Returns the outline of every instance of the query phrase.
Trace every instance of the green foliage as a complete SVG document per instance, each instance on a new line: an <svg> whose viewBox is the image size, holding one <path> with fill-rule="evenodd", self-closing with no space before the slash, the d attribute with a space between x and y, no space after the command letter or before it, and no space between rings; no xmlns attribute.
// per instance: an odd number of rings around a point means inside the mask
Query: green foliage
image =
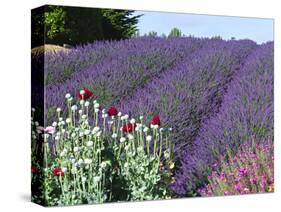
<svg viewBox="0 0 281 212"><path fill-rule="evenodd" d="M134 16L132 10L122 10L108 9L90 8L55 6L45 6L32 11L32 47L42 45L45 43L50 43L60 45L65 43L73 45L81 44L98 40L109 39L122 39L129 38L135 35L137 31L136 25L140 16Z"/></svg>
<svg viewBox="0 0 281 212"><path fill-rule="evenodd" d="M60 7L50 6L50 11L46 11L44 16L45 16L44 22L45 24L45 29L47 38L52 39L54 39L58 34L63 33L66 31L65 28L65 20L66 12Z"/></svg>
<svg viewBox="0 0 281 212"><path fill-rule="evenodd" d="M151 31L146 34L145 32L145 36L156 37L157 37L157 32L155 31Z"/></svg>
<svg viewBox="0 0 281 212"><path fill-rule="evenodd" d="M262 127L253 127L253 131L256 137L257 136L259 138L264 138L266 135L268 130L266 128Z"/></svg>
<svg viewBox="0 0 281 212"><path fill-rule="evenodd" d="M109 38L115 38L119 39L124 38L129 38L133 36L136 33L137 29L138 17L139 19L140 15L136 16L132 16L134 11L130 10L126 10L106 9L102 9L101 12L102 16L104 19L105 28L104 33L104 37L108 39Z"/></svg>
<svg viewBox="0 0 281 212"><path fill-rule="evenodd" d="M32 9L31 22L31 33L32 47L38 46L43 44L44 42L44 7L40 7L33 10Z"/></svg>
<svg viewBox="0 0 281 212"><path fill-rule="evenodd" d="M222 40L222 37L218 35L214 36L210 39L218 40Z"/></svg>
<svg viewBox="0 0 281 212"><path fill-rule="evenodd" d="M136 38L140 37L140 33L139 30L136 30L136 31L132 37Z"/></svg>
<svg viewBox="0 0 281 212"><path fill-rule="evenodd" d="M169 33L168 37L182 37L183 36L181 30L175 27L176 28L171 29L170 33Z"/></svg>

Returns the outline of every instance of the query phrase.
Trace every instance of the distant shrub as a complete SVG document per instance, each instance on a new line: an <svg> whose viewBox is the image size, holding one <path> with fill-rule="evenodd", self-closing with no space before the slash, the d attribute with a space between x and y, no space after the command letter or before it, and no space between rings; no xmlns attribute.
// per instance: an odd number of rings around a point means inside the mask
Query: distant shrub
<svg viewBox="0 0 281 212"><path fill-rule="evenodd" d="M182 37L183 35L180 29L176 28L175 28L171 29L171 30L168 36L169 37Z"/></svg>
<svg viewBox="0 0 281 212"><path fill-rule="evenodd" d="M148 34L148 36L155 37L157 37L157 32L155 31L150 31Z"/></svg>

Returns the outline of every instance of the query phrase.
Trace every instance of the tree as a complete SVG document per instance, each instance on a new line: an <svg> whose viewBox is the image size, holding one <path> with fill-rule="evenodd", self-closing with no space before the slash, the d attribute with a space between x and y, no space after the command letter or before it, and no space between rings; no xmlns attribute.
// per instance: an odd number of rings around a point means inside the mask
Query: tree
<svg viewBox="0 0 281 212"><path fill-rule="evenodd" d="M103 18L104 27L104 34L105 38L109 39L110 38L115 38L119 39L124 38L129 38L133 36L137 31L137 27L138 19L142 15L133 16L134 11L130 10L126 10L106 9L101 9L101 14Z"/></svg>
<svg viewBox="0 0 281 212"><path fill-rule="evenodd" d="M136 38L140 37L140 33L138 29L132 37Z"/></svg>
<svg viewBox="0 0 281 212"><path fill-rule="evenodd" d="M44 19L46 35L47 38L54 39L57 35L58 34L63 33L66 31L65 26L65 20L66 12L60 7L50 6L48 10L46 11L44 15Z"/></svg>
<svg viewBox="0 0 281 212"><path fill-rule="evenodd" d="M44 7L38 7L40 8L33 9L31 13L31 39L32 41L31 46L32 48L36 46L42 45L44 42Z"/></svg>
<svg viewBox="0 0 281 212"><path fill-rule="evenodd" d="M155 31L150 31L149 33L148 31L148 36L155 37L157 37L157 32Z"/></svg>
<svg viewBox="0 0 281 212"><path fill-rule="evenodd" d="M211 39L218 40L222 40L222 37L218 35L211 37Z"/></svg>
<svg viewBox="0 0 281 212"><path fill-rule="evenodd" d="M119 10L111 9L89 8L76 7L54 6L46 6L41 9L37 9L32 12L32 47L43 44L38 41L42 41L44 36L46 43L49 43L61 45L64 43L75 45L90 42L97 40L110 39L115 40L129 38L136 34L138 19L141 15L134 16L132 10Z"/></svg>
<svg viewBox="0 0 281 212"><path fill-rule="evenodd" d="M181 37L182 35L182 34L181 30L175 27L172 29L171 30L168 36L169 37Z"/></svg>

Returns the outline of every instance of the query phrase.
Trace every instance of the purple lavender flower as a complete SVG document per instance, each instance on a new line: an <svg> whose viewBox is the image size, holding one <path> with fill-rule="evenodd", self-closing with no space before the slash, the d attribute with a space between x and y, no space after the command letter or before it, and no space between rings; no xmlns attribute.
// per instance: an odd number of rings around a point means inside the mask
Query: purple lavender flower
<svg viewBox="0 0 281 212"><path fill-rule="evenodd" d="M211 115L209 119L205 119L196 138L191 147L186 148L181 160L182 166L180 170L176 175L177 183L172 187L175 192L182 194L183 187L187 190L194 190L204 182L206 178L210 173L210 168L212 164L219 162L221 155L225 154L228 149L235 153L240 144L251 139L252 135L256 135L258 137L273 136L273 47L273 43L268 43L260 46L245 60L243 68L235 73L221 102L221 106L218 113Z"/></svg>

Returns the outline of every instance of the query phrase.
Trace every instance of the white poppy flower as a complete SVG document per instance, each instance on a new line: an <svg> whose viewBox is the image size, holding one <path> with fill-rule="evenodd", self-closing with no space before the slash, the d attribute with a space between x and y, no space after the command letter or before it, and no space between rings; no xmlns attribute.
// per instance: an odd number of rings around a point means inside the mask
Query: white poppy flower
<svg viewBox="0 0 281 212"><path fill-rule="evenodd" d="M95 176L93 179L93 180L96 185L99 181L100 183L101 177L99 176Z"/></svg>
<svg viewBox="0 0 281 212"><path fill-rule="evenodd" d="M76 111L77 110L77 106L75 105L74 104L71 108L72 111Z"/></svg>
<svg viewBox="0 0 281 212"><path fill-rule="evenodd" d="M82 182L84 182L88 179L86 177L82 177Z"/></svg>
<svg viewBox="0 0 281 212"><path fill-rule="evenodd" d="M95 103L94 106L94 108L99 108L100 104L99 106L99 103Z"/></svg>
<svg viewBox="0 0 281 212"><path fill-rule="evenodd" d="M86 158L84 161L85 164L91 164L92 163L92 159L90 159Z"/></svg>
<svg viewBox="0 0 281 212"><path fill-rule="evenodd" d="M68 92L65 96L66 99L69 99L71 96Z"/></svg>
<svg viewBox="0 0 281 212"><path fill-rule="evenodd" d="M71 123L71 119L69 118L67 118L66 121L67 124Z"/></svg>
<svg viewBox="0 0 281 212"><path fill-rule="evenodd" d="M134 140L134 136L132 134L128 134L127 136L129 140Z"/></svg>
<svg viewBox="0 0 281 212"><path fill-rule="evenodd" d="M86 101L85 104L86 107L88 107L90 103L89 101Z"/></svg>
<svg viewBox="0 0 281 212"><path fill-rule="evenodd" d="M87 129L84 131L84 135L89 135L90 134L90 130Z"/></svg>
<svg viewBox="0 0 281 212"><path fill-rule="evenodd" d="M89 147L93 146L93 141L88 141L87 144L88 148Z"/></svg>
<svg viewBox="0 0 281 212"><path fill-rule="evenodd" d="M102 132L100 131L98 132L97 132L96 136L99 137L100 137Z"/></svg>
<svg viewBox="0 0 281 212"><path fill-rule="evenodd" d="M151 135L147 135L146 137L146 141L150 142L152 140L152 136Z"/></svg>
<svg viewBox="0 0 281 212"><path fill-rule="evenodd" d="M122 143L126 141L126 138L125 137L121 137L120 140L121 144Z"/></svg>

